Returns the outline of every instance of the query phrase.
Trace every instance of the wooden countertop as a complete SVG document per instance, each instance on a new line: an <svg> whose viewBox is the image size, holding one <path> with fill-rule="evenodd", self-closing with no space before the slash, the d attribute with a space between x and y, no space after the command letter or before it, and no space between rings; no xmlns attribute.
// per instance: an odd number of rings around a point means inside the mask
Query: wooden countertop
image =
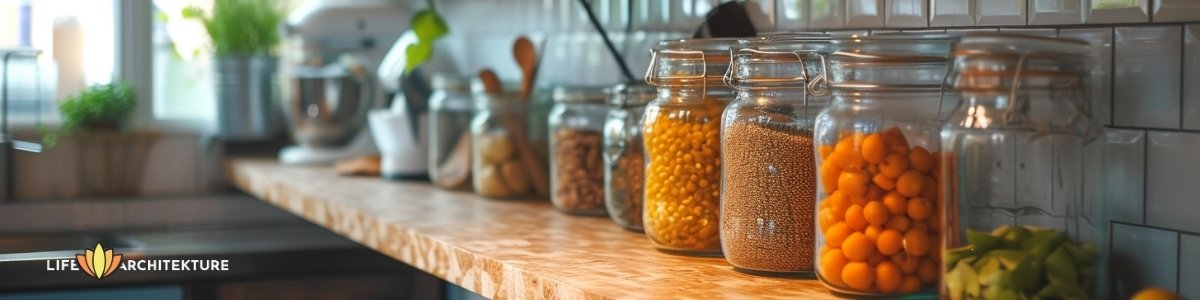
<svg viewBox="0 0 1200 300"><path fill-rule="evenodd" d="M424 183L396 182L373 178L337 176L329 167L284 166L273 160L253 159L232 159L228 171L229 180L246 192L377 251L489 298L503 299L552 298L581 299L742 299L755 298L817 299L834 298L817 280L753 276L735 271L721 258L702 258L671 255L656 251L644 235L624 230L607 218L570 216L558 212L545 201L513 201L485 199L466 192L443 191Z"/></svg>

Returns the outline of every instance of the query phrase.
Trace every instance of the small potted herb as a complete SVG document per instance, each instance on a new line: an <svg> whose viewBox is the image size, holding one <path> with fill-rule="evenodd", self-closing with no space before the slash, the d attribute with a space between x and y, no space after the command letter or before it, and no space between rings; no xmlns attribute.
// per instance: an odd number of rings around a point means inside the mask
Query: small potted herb
<svg viewBox="0 0 1200 300"><path fill-rule="evenodd" d="M59 109L62 115L62 125L56 129L42 128L43 142L49 147L55 147L61 140L68 139L78 148L78 179L81 194L85 196L117 196L137 194L149 148L157 141L157 134L146 132L131 132L124 130L136 107L137 97L131 85L125 82L115 82L110 84L94 85L61 103Z"/></svg>
<svg viewBox="0 0 1200 300"><path fill-rule="evenodd" d="M278 111L273 100L275 86L273 82L277 61L272 51L279 42L279 27L284 17L282 10L276 7L276 1L264 0L215 0L208 11L195 7L186 8L182 14L188 18L200 19L210 38L214 57L213 63L219 135L228 140L262 140L272 138L278 130Z"/></svg>

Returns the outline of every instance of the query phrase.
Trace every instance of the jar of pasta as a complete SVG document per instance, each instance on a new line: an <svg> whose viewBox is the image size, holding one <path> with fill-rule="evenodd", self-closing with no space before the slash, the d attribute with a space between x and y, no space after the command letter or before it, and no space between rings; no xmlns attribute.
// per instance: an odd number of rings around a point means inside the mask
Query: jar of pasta
<svg viewBox="0 0 1200 300"><path fill-rule="evenodd" d="M817 118L815 132L817 171L817 274L822 283L835 292L853 297L876 296L892 297L920 293L935 295L940 273L942 225L938 157L941 125L937 118L952 38L942 35L888 35L839 39L831 41L837 50L828 58L832 103Z"/></svg>
<svg viewBox="0 0 1200 300"><path fill-rule="evenodd" d="M734 97L733 90L723 84L723 76L728 69L730 49L741 41L733 39L693 39L689 40L662 42L652 50L652 61L646 76L647 83L658 88L658 97L648 105L643 120L644 145L646 152L646 181L644 203L644 231L656 247L667 252L691 255L721 255L719 230L721 151L720 138L721 116L725 107Z"/></svg>
<svg viewBox="0 0 1200 300"><path fill-rule="evenodd" d="M1103 147L1102 128L1091 119L1085 108L1088 101L1084 92L1089 62L1087 45L1081 41L1010 35L990 34L967 36L956 46L952 82L962 101L945 125L942 142L946 175L940 180L948 187L945 202L946 229L942 296L947 299L1009 299L1028 298L1061 299L1109 299L1108 268L1109 223L1108 206L1102 196L1088 197L1084 191L1099 188L1084 180L1086 167L1099 161L1088 161L1088 157L1101 157Z"/></svg>
<svg viewBox="0 0 1200 300"><path fill-rule="evenodd" d="M549 116L551 163L551 203L560 211L571 214L592 215L605 215L603 179L604 174L602 166L602 129L607 110L605 103L609 95L606 88L558 87L552 92L555 105Z"/></svg>
<svg viewBox="0 0 1200 300"><path fill-rule="evenodd" d="M613 88L609 103L609 109L604 127L605 198L608 215L619 225L631 231L643 231L643 204L645 177L645 154L643 146L642 125L641 121L647 104L657 96L656 90L650 86L621 84Z"/></svg>

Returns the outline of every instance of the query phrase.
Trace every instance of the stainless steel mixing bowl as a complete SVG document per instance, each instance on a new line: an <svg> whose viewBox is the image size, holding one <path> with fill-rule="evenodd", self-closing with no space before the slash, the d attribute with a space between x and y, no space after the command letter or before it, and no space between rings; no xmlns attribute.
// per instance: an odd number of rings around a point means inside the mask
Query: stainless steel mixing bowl
<svg viewBox="0 0 1200 300"><path fill-rule="evenodd" d="M293 137L301 145L312 147L331 147L343 145L351 140L365 126L367 112L372 106L372 83L362 65L339 62L322 67L302 66L291 66L290 70L281 76L286 82L282 90L283 109Z"/></svg>

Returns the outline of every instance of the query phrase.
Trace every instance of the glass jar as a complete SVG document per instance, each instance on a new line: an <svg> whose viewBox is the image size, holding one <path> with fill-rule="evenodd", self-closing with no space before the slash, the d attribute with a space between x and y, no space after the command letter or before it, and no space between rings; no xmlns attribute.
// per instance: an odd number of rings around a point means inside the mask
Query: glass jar
<svg viewBox="0 0 1200 300"><path fill-rule="evenodd" d="M559 87L554 90L553 95L555 105L549 116L549 137L551 152L550 162L551 166L551 202L559 210L566 213L585 215L605 215L603 179L602 130L607 109L605 102L609 95L606 88L575 88Z"/></svg>
<svg viewBox="0 0 1200 300"><path fill-rule="evenodd" d="M956 48L951 82L963 100L945 125L943 137L945 176L942 180L948 194L945 201L946 234L943 299L1055 298L1068 299L1107 299L1109 217L1105 200L1084 198L1084 187L1084 165L1102 163L1084 159L1103 149L1102 130L1089 116L1086 110L1085 80L1089 65L1087 45L1080 41L1023 36L991 34L964 37Z"/></svg>
<svg viewBox="0 0 1200 300"><path fill-rule="evenodd" d="M645 179L645 159L641 121L647 104L657 96L655 89L645 85L626 85L622 84L613 88L604 130L605 193L608 215L619 225L631 231L643 231L643 203Z"/></svg>
<svg viewBox="0 0 1200 300"><path fill-rule="evenodd" d="M482 196L492 198L517 198L532 195L536 189L533 185L546 178L539 178L537 172L529 172L541 168L533 154L525 133L525 120L527 109L526 101L515 93L498 95L475 93L476 110L471 125L473 155L472 156L472 171L473 187L476 193Z"/></svg>
<svg viewBox="0 0 1200 300"><path fill-rule="evenodd" d="M836 39L832 42L837 50L828 59L833 102L817 118L815 129L818 180L817 191L818 260L817 274L822 283L835 292L856 297L869 296L893 297L924 292L935 295L939 277L941 226L937 159L941 126L937 116L952 38L942 35L890 35L882 36Z"/></svg>
<svg viewBox="0 0 1200 300"><path fill-rule="evenodd" d="M473 105L468 81L443 74L435 74L431 83L434 92L430 95L429 134L432 140L428 144L429 166L431 181L436 186L448 189L469 189L471 174L471 139L470 128Z"/></svg>
<svg viewBox="0 0 1200 300"><path fill-rule="evenodd" d="M721 135L721 158L722 166L720 232L722 248L726 259L738 270L754 273L774 273L813 274L816 179L812 130L815 118L828 100L821 73L823 69L821 56L812 51L765 51L753 49L740 49L734 54L728 84L738 91L736 99L725 109ZM815 92L810 99L808 91L810 78Z"/></svg>
<svg viewBox="0 0 1200 300"><path fill-rule="evenodd" d="M646 76L647 83L658 88L658 97L648 105L643 120L644 145L646 152L646 181L644 203L644 231L657 248L667 252L691 255L720 255L719 216L721 158L719 140L721 116L725 106L734 96L731 89L724 85L722 78L728 67L731 47L742 41L734 39L695 39L663 42L652 50L652 61Z"/></svg>

